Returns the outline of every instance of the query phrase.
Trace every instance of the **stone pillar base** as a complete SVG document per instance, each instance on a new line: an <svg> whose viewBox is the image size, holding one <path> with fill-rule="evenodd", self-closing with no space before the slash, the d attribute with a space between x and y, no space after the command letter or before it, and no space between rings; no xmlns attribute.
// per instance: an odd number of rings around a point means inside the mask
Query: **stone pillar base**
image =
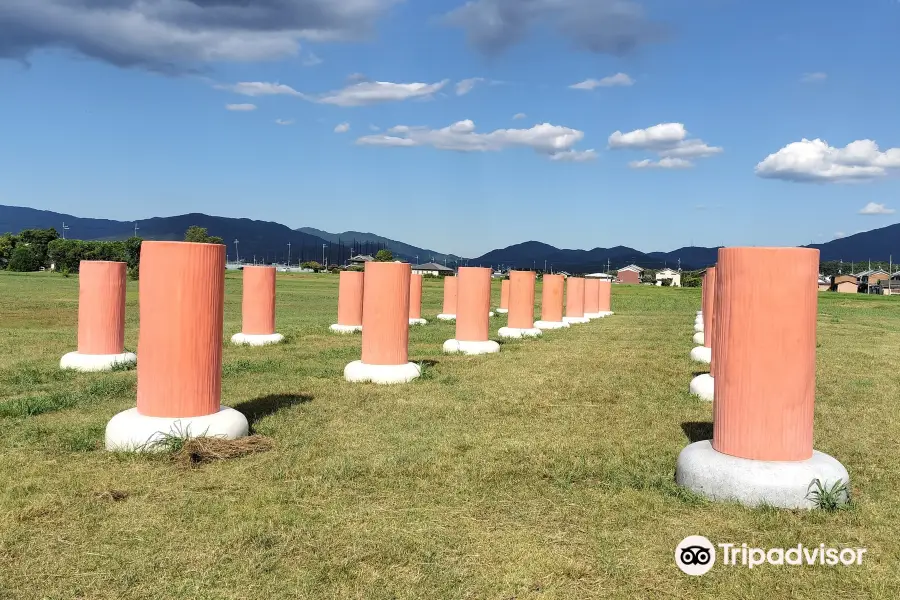
<svg viewBox="0 0 900 600"><path fill-rule="evenodd" d="M689 389L691 394L697 396L702 400L712 402L714 398L714 379L708 372L695 377L690 383Z"/></svg>
<svg viewBox="0 0 900 600"><path fill-rule="evenodd" d="M498 308L496 311L497 313L504 314L508 313L508 309L506 308Z"/></svg>
<svg viewBox="0 0 900 600"><path fill-rule="evenodd" d="M438 314L437 317L439 320L450 321L457 319L455 314L445 314L441 313L443 314Z"/></svg>
<svg viewBox="0 0 900 600"><path fill-rule="evenodd" d="M704 337L704 332L701 331L694 334L692 339L695 344L700 344L700 345L704 344L705 336Z"/></svg>
<svg viewBox="0 0 900 600"><path fill-rule="evenodd" d="M542 335L541 329L537 328L527 328L529 329L521 328L503 327L498 330L498 334L501 338L516 339L526 337L536 337Z"/></svg>
<svg viewBox="0 0 900 600"><path fill-rule="evenodd" d="M232 336L231 342L236 345L240 345L261 346L280 343L284 340L284 336L278 333L268 334L250 334L238 333Z"/></svg>
<svg viewBox="0 0 900 600"><path fill-rule="evenodd" d="M534 322L534 327L541 330L549 330L565 328L569 328L570 324L566 322L562 321L555 322L553 321L541 321L543 320Z"/></svg>
<svg viewBox="0 0 900 600"><path fill-rule="evenodd" d="M412 326L421 325L425 325L427 324L427 320L420 318L410 318L409 321L409 325Z"/></svg>
<svg viewBox="0 0 900 600"><path fill-rule="evenodd" d="M691 444L682 450L677 460L675 477L678 485L712 500L725 501L735 501L746 506L766 505L791 509L811 509L816 507L810 496L810 491L818 489L813 481L819 480L824 488L829 489L839 480L849 487L850 479L845 467L830 455L815 451L810 459L802 461L766 461L745 459L724 454L714 450L710 441L706 440ZM844 494L842 499L845 503L848 499Z"/></svg>
<svg viewBox="0 0 900 600"><path fill-rule="evenodd" d="M60 361L60 369L69 369L84 372L93 372L108 371L114 368L118 365L131 365L136 363L137 358L135 354L130 352L126 352L117 354L105 354L101 355L89 354L82 354L76 351L65 354Z"/></svg>
<svg viewBox="0 0 900 600"><path fill-rule="evenodd" d="M145 452L161 451L166 448L159 443L166 437L171 436L184 438L195 437L220 437L228 439L236 439L248 435L249 427L246 417L241 413L231 408L222 406L217 413L205 416L172 418L154 417L142 415L134 408L116 414L108 423L105 434L106 449L110 451Z"/></svg>
<svg viewBox="0 0 900 600"><path fill-rule="evenodd" d="M500 352L500 345L496 342L491 340L483 341L459 341L455 339L449 339L443 345L443 351L446 353L461 353L469 355L479 355L483 354L496 353Z"/></svg>
<svg viewBox="0 0 900 600"><path fill-rule="evenodd" d="M571 317L565 316L562 321L569 324L582 324L589 323L590 319L583 317Z"/></svg>
<svg viewBox="0 0 900 600"><path fill-rule="evenodd" d="M710 364L712 356L712 349L704 346L697 346L691 350L690 355L691 360L701 363L706 364Z"/></svg>
<svg viewBox="0 0 900 600"><path fill-rule="evenodd" d="M362 325L348 325L334 324L330 326L330 330L335 333L344 334L350 334L362 331Z"/></svg>
<svg viewBox="0 0 900 600"><path fill-rule="evenodd" d="M353 361L344 368L344 378L349 382L370 382L378 384L396 384L407 383L421 376L421 367L413 362L399 365L374 365L366 364L361 361Z"/></svg>

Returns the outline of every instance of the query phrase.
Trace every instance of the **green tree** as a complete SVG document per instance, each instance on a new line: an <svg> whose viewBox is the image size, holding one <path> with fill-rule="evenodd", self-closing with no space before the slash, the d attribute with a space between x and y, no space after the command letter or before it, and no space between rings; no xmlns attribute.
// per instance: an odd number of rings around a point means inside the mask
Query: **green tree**
<svg viewBox="0 0 900 600"><path fill-rule="evenodd" d="M310 269L314 270L315 272L319 272L324 268L323 265L316 261L307 261L300 264L301 268Z"/></svg>
<svg viewBox="0 0 900 600"><path fill-rule="evenodd" d="M54 240L59 238L59 234L53 227L46 229L27 229L20 232L18 238L21 243L30 245L35 256L36 256L40 266L49 266L48 257L48 244Z"/></svg>
<svg viewBox="0 0 900 600"><path fill-rule="evenodd" d="M9 271L25 272L38 271L42 265L40 258L36 250L32 245L24 243L18 243L13 251L8 266Z"/></svg>
<svg viewBox="0 0 900 600"><path fill-rule="evenodd" d="M391 262L395 259L391 251L387 249L380 249L376 254L374 258L375 262Z"/></svg>
<svg viewBox="0 0 900 600"><path fill-rule="evenodd" d="M0 269L5 269L7 268L14 249L18 241L18 237L10 233L4 233L0 238Z"/></svg>
<svg viewBox="0 0 900 600"><path fill-rule="evenodd" d="M185 233L184 241L188 242L217 244L223 244L223 238L209 235L206 228L204 228L197 226L190 226Z"/></svg>

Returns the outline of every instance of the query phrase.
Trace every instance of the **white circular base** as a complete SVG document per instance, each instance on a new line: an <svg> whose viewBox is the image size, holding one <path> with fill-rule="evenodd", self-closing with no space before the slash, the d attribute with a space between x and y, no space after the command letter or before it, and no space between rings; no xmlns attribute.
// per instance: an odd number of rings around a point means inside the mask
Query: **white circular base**
<svg viewBox="0 0 900 600"><path fill-rule="evenodd" d="M584 317L591 320L596 319L602 318L603 316L600 312L595 313L591 313L585 312Z"/></svg>
<svg viewBox="0 0 900 600"><path fill-rule="evenodd" d="M235 439L246 436L249 432L248 421L243 414L231 408L222 406L218 412L207 416L173 418L153 417L142 415L134 408L116 414L107 424L105 437L106 449L112 451L126 451L139 452L156 451L164 449L157 443L167 436L186 437L222 437L228 439Z"/></svg>
<svg viewBox="0 0 900 600"><path fill-rule="evenodd" d="M491 340L483 341L459 341L455 339L449 339L443 345L443 351L446 353L461 353L469 355L477 355L495 353L500 352L500 345L496 342Z"/></svg>
<svg viewBox="0 0 900 600"><path fill-rule="evenodd" d="M582 324L589 323L590 319L583 317L573 317L565 316L562 321L569 324Z"/></svg>
<svg viewBox="0 0 900 600"><path fill-rule="evenodd" d="M498 308L496 311L497 313L504 314L508 313L508 309L506 308Z"/></svg>
<svg viewBox="0 0 900 600"><path fill-rule="evenodd" d="M782 508L815 508L815 504L808 497L811 490L818 489L813 482L818 479L824 488L829 489L839 480L849 487L850 479L845 467L830 455L815 451L810 459L802 461L766 461L745 459L724 454L714 450L710 441L706 440L691 444L680 452L676 466L676 483L681 486L712 500L735 501L747 506L767 505Z"/></svg>
<svg viewBox="0 0 900 600"><path fill-rule="evenodd" d="M697 396L702 400L712 402L714 398L714 379L708 372L695 377L690 383L689 389L691 394Z"/></svg>
<svg viewBox="0 0 900 600"><path fill-rule="evenodd" d="M407 383L421 376L421 367L413 362L399 365L374 365L366 364L361 361L353 361L344 368L344 378L349 382L370 382L378 384L396 384Z"/></svg>
<svg viewBox="0 0 900 600"><path fill-rule="evenodd" d="M269 334L251 334L237 333L231 337L231 342L236 345L262 346L267 345L281 343L285 337L281 334L277 333Z"/></svg>
<svg viewBox="0 0 900 600"><path fill-rule="evenodd" d="M95 372L112 370L117 365L128 365L135 364L137 359L136 355L130 352L126 352L118 354L94 355L90 354L82 354L76 351L65 354L60 361L60 368L86 372Z"/></svg>
<svg viewBox="0 0 900 600"><path fill-rule="evenodd" d="M545 321L537 321L534 323L534 327L541 330L551 330L556 329L569 328L570 324L566 322L562 321L557 322Z"/></svg>
<svg viewBox="0 0 900 600"><path fill-rule="evenodd" d="M455 314L438 314L437 317L440 320L449 321L457 319Z"/></svg>
<svg viewBox="0 0 900 600"><path fill-rule="evenodd" d="M427 320L420 318L410 318L409 321L409 325L412 326L421 325L425 325L427 324Z"/></svg>
<svg viewBox="0 0 900 600"><path fill-rule="evenodd" d="M690 355L691 360L697 362L706 364L710 364L712 355L712 349L704 346L697 346L691 350Z"/></svg>
<svg viewBox="0 0 900 600"><path fill-rule="evenodd" d="M612 311L602 311L593 314L597 314L600 318L604 318L608 316L611 316L615 313Z"/></svg>
<svg viewBox="0 0 900 600"><path fill-rule="evenodd" d="M488 316L490 317L494 317L495 315L496 314L492 311L489 311Z"/></svg>
<svg viewBox="0 0 900 600"><path fill-rule="evenodd" d="M334 324L329 327L332 332L343 334L350 334L362 331L362 325L346 325Z"/></svg>
<svg viewBox="0 0 900 600"><path fill-rule="evenodd" d="M704 341L705 339L704 332L700 331L702 332L698 332L693 335L692 340L695 344L701 344L701 345L705 343Z"/></svg>
<svg viewBox="0 0 900 600"><path fill-rule="evenodd" d="M498 334L501 338L516 339L526 337L536 337L542 335L541 329L533 327L534 328L522 328L502 327L498 330Z"/></svg>
<svg viewBox="0 0 900 600"><path fill-rule="evenodd" d="M702 317L698 317L695 321L695 327L700 327L702 328L704 325L704 321ZM702 329L698 329L701 330L703 330Z"/></svg>
<svg viewBox="0 0 900 600"><path fill-rule="evenodd" d="M698 317L702 316L702 310L698 310L697 312L696 310L696 316Z"/></svg>

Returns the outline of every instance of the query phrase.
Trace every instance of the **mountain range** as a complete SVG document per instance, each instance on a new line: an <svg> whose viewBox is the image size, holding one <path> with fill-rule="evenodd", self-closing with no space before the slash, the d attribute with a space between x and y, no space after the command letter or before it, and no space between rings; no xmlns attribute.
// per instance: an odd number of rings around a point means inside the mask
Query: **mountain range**
<svg viewBox="0 0 900 600"><path fill-rule="evenodd" d="M21 229L54 227L61 233L65 222L67 237L97 240L124 239L135 234L149 240L181 240L188 226L206 227L210 234L224 238L231 259L238 253L243 260L266 262L281 262L287 259L290 245L291 261L322 260L324 252L329 264L341 264L353 254L364 253L374 254L379 248L388 248L400 259L412 262L456 262L487 266L501 265L514 268L544 268L579 273L614 269L633 263L646 268L680 267L690 269L707 267L716 261L717 248L685 247L668 252L644 252L624 246L586 250L562 249L537 241L529 241L491 251L479 257L467 259L408 244L371 233L352 231L332 233L309 227L294 229L275 222L214 216L196 213L126 222L104 219L82 218L67 214L22 207L0 205L0 232L18 233ZM823 243L804 246L820 249L822 261L839 260L848 261L885 260L892 255L900 256L900 223Z"/></svg>

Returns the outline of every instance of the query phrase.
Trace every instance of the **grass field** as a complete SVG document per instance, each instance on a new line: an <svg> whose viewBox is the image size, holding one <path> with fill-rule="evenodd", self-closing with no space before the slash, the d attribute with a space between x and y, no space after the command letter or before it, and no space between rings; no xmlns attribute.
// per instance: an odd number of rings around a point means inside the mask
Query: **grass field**
<svg viewBox="0 0 900 600"><path fill-rule="evenodd" d="M112 415L135 404L135 371L76 375L57 370L58 359L76 346L77 277L1 274L0 279L0 599L511 598L897 598L900 594L900 385L900 300L893 298L820 294L815 444L844 463L852 476L853 505L846 511L791 512L709 503L680 491L673 483L675 459L685 444L711 434L711 406L689 397L688 385L697 367L688 360L700 290L617 286L613 290L613 317L528 340L503 343L500 355L470 357L441 355L441 342L453 336L453 325L434 320L441 303L440 282L426 280L423 314L430 324L410 330L410 359L427 364L423 378L406 386L351 385L342 380L343 365L359 357L360 337L328 334L336 314L337 276L278 275L278 330L288 336L287 344L265 348L224 347L223 402L248 414L253 431L273 439L272 451L190 469L162 457L115 455L102 451L103 429ZM869 548L862 567L716 567L704 577L690 578L675 568L675 544L690 534L761 547L843 545ZM240 278L227 277L224 340L240 329ZM126 347L134 350L137 340L137 283L129 284ZM506 322L500 316L492 320L493 333Z"/></svg>

